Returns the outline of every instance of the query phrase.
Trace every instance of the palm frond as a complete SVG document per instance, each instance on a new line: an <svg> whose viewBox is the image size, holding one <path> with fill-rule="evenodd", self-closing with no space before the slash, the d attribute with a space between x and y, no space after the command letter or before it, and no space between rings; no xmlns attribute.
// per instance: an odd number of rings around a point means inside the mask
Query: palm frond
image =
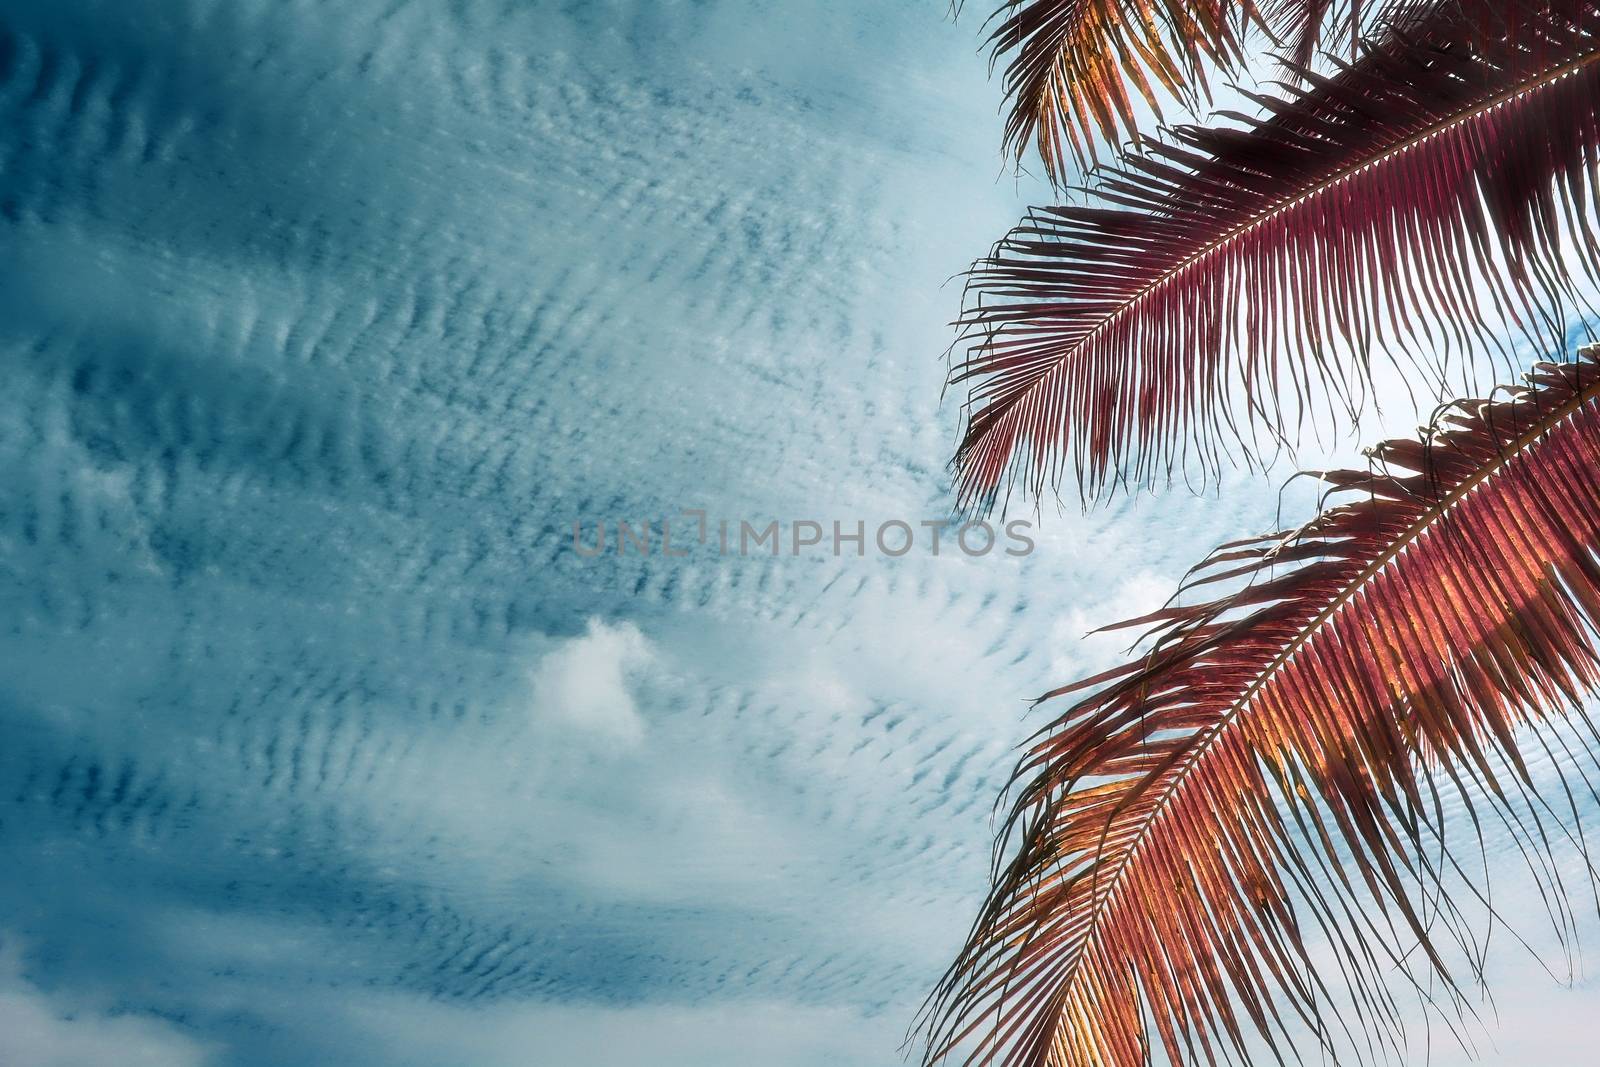
<svg viewBox="0 0 1600 1067"><path fill-rule="evenodd" d="M1096 141L1116 145L1125 138L1139 139L1135 99L1142 98L1159 117L1161 91L1183 100L1205 90L1204 64L1209 61L1231 67L1240 53L1234 0L1006 0L990 21L996 24L989 41L995 62L1014 52L1003 73L1008 110L1005 129L1005 148L1019 160L1031 140L1050 179L1063 184L1072 163L1083 166L1097 157Z"/></svg>
<svg viewBox="0 0 1600 1067"><path fill-rule="evenodd" d="M1276 38L1289 46L1287 58L1293 66L1308 67L1313 62L1317 49L1333 34L1342 29L1348 31L1352 47L1357 43L1357 36L1365 22L1365 6L1361 0L1267 0L1263 7L1264 20ZM1387 24L1382 16L1373 20L1374 28L1381 28ZM1338 52L1336 44L1328 50Z"/></svg>
<svg viewBox="0 0 1600 1067"><path fill-rule="evenodd" d="M1142 141L1135 108L1141 98L1160 120L1162 95L1191 107L1208 94L1207 66L1229 73L1244 66L1243 42L1252 26L1265 27L1274 38L1288 43L1293 61L1307 66L1321 40L1344 29L1354 37L1365 20L1363 0L1164 0L1005 0L988 22L994 26L988 41L995 65L1008 55L1003 80L1007 103L1005 149L1019 161L1031 141L1052 183L1064 186L1072 163L1082 168L1098 162L1097 145Z"/></svg>
<svg viewBox="0 0 1600 1067"><path fill-rule="evenodd" d="M1357 60L1325 78L1306 71L1306 90L1289 100L1258 98L1267 113L1232 129L1178 128L1144 157L1130 157L1097 189L1103 205L1037 208L971 270L960 328L967 348L950 377L969 390L966 428L955 459L961 503L982 508L1017 485L1034 495L1059 486L1069 466L1085 499L1125 484L1157 484L1179 469L1211 479L1222 465L1258 456L1257 428L1276 446L1293 441L1319 404L1360 412L1375 353L1425 369L1442 391L1440 368L1464 350L1481 354L1508 324L1558 346L1577 264L1593 278L1600 250L1585 226L1595 204L1600 117L1600 7L1586 0L1458 0L1406 20ZM1249 431L1235 420L1241 402L1255 419Z"/></svg>
<svg viewBox="0 0 1600 1067"><path fill-rule="evenodd" d="M1461 867L1445 844L1443 793L1477 821L1475 804L1495 806L1540 855L1539 795L1520 749L1530 733L1545 740L1558 722L1584 722L1578 700L1600 682L1600 348L1568 362L1538 364L1524 386L1492 401L1463 401L1447 409L1421 440L1392 440L1371 451L1370 469L1320 475L1333 487L1323 514L1300 529L1222 546L1191 574L1189 590L1225 581L1233 591L1198 606L1174 606L1122 625L1154 626L1152 650L1128 664L1045 695L1047 699L1094 689L1031 740L1012 780L1018 796L997 848L996 883L965 948L927 1005L928 1061L970 1053L969 1064L1135 1067L1158 1045L1171 1063L1252 1062L1252 1049L1276 1056L1293 1048L1292 1022L1329 1044L1352 1022L1327 1006L1356 1003L1354 1030L1396 1050L1395 975L1422 991L1430 974L1452 988L1431 921L1462 921L1443 884ZM1328 934L1347 985L1338 1001L1307 946L1318 929ZM1422 952L1408 958L1399 945L1409 938Z"/></svg>

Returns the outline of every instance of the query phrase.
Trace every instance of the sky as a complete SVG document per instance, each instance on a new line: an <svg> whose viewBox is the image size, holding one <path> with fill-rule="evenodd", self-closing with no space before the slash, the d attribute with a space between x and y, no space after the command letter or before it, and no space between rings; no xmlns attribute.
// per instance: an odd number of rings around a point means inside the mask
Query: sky
<svg viewBox="0 0 1600 1067"><path fill-rule="evenodd" d="M0 5L0 467L0 1065L579 1067L614 1064L890 1067L920 1001L958 947L986 885L992 804L1044 689L1114 661L1123 642L1085 632L1158 605L1205 548L1276 524L1279 480L1232 474L1220 493L1045 506L1026 556L916 547L904 555L724 554L692 539L676 553L580 553L572 535L620 522L820 525L945 519L959 401L940 395L961 270L1045 190L1007 168L976 18L949 19L946 2L314 0L8 1ZM1571 1026L1600 996L1512 966L1488 1063L1573 1065Z"/></svg>

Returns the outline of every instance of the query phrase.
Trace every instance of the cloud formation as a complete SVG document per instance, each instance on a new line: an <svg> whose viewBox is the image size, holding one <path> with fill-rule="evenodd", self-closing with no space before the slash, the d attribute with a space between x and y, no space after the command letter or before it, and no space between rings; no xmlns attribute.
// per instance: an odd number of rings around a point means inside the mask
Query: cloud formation
<svg viewBox="0 0 1600 1067"><path fill-rule="evenodd" d="M627 621L611 627L599 619L590 619L584 636L573 638L545 655L533 672L531 680L534 715L557 717L584 731L591 731L607 739L632 746L644 738L645 726L630 690L630 681L656 658L650 645L635 625Z"/></svg>

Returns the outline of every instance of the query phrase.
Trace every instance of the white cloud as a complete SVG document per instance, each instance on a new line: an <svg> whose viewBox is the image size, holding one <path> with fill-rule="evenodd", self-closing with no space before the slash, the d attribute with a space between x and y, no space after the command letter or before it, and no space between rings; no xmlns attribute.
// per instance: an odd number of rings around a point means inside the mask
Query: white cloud
<svg viewBox="0 0 1600 1067"><path fill-rule="evenodd" d="M629 685L656 657L652 645L633 623L624 622L613 627L598 619L590 619L586 635L572 639L544 656L532 676L533 704L536 716L558 718L618 741L633 744L643 739L645 728Z"/></svg>
<svg viewBox="0 0 1600 1067"><path fill-rule="evenodd" d="M103 1010L49 996L34 987L24 977L21 945L13 939L0 937L0 1062L9 1067L196 1067L212 1059L211 1049L157 1020Z"/></svg>

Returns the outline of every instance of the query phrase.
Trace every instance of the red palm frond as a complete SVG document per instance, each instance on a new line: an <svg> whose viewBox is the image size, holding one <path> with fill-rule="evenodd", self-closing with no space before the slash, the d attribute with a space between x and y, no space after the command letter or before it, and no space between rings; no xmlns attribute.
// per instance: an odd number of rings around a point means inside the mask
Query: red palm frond
<svg viewBox="0 0 1600 1067"><path fill-rule="evenodd" d="M980 507L1014 483L1040 494L1071 467L1086 498L1126 480L1151 484L1192 463L1208 476L1227 461L1221 438L1247 459L1254 449L1232 417L1241 396L1276 441L1292 440L1313 396L1358 410L1374 353L1436 362L1461 349L1477 351L1506 323L1558 335L1572 261L1593 275L1600 249L1584 227L1594 205L1600 118L1600 7L1587 0L1463 0L1408 19L1383 42L1329 78L1306 73L1308 87L1292 100L1259 99L1267 114L1236 129L1180 128L1148 154L1108 173L1099 191L1104 206L1037 208L972 270L961 328L970 346L950 377L970 389L967 427L956 457L960 500Z"/></svg>
<svg viewBox="0 0 1600 1067"><path fill-rule="evenodd" d="M1021 788L1001 843L1018 842L957 961L928 1005L929 1060L970 1054L969 1064L1135 1067L1158 1045L1171 1063L1251 1061L1253 1049L1288 1052L1297 1018L1325 1042L1351 1021L1326 1015L1334 996L1307 946L1317 929L1329 933L1362 1029L1397 1025L1389 980L1425 981L1445 968L1427 921L1437 912L1460 917L1443 885L1457 861L1445 844L1442 795L1507 814L1539 809L1520 745L1549 735L1600 677L1600 348L1569 363L1542 363L1508 396L1453 405L1421 440L1390 441L1373 450L1370 469L1320 475L1333 486L1326 511L1302 529L1222 546L1191 575L1190 590L1223 580L1237 587L1207 604L1172 607L1123 625L1155 625L1151 652L1119 668L1045 695L1047 699L1098 687L1034 737L1012 781ZM1409 959L1397 942L1409 937L1422 951Z"/></svg>

